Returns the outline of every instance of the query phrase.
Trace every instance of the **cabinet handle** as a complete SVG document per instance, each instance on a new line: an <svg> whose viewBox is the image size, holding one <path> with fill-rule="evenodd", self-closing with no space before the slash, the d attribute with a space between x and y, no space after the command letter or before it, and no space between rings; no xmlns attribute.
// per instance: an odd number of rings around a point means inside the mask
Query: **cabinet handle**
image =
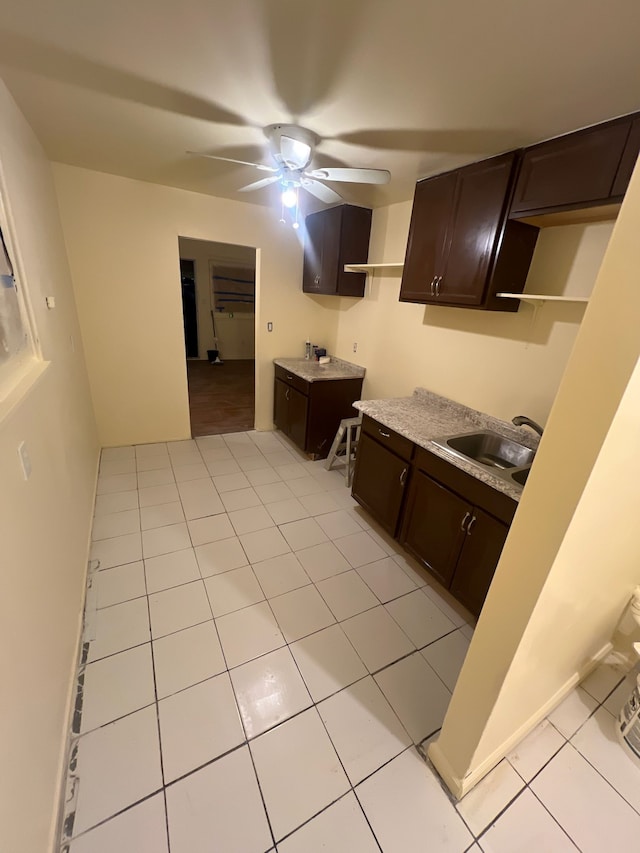
<svg viewBox="0 0 640 853"><path fill-rule="evenodd" d="M405 483L408 470L406 466L401 473L400 478L400 483L403 487Z"/></svg>
<svg viewBox="0 0 640 853"><path fill-rule="evenodd" d="M437 277L435 275L431 282L430 287L430 292L431 296L434 296L434 288L435 282Z"/></svg>
<svg viewBox="0 0 640 853"><path fill-rule="evenodd" d="M477 519L476 518L474 514L469 522L468 526L466 531L467 535L471 535L472 528L475 523Z"/></svg>
<svg viewBox="0 0 640 853"><path fill-rule="evenodd" d="M286 401L290 399L290 389L287 388L285 394Z"/></svg>
<svg viewBox="0 0 640 853"><path fill-rule="evenodd" d="M380 435L385 438L390 438L390 434L385 432L380 429L378 430Z"/></svg>
<svg viewBox="0 0 640 853"><path fill-rule="evenodd" d="M470 512L466 512L466 513L461 523L461 527L460 528L462 532L467 532L469 531L465 531L465 526L471 514Z"/></svg>
<svg viewBox="0 0 640 853"><path fill-rule="evenodd" d="M436 279L435 284L435 293L436 297L439 297L440 293L440 284L442 280L442 276L440 276Z"/></svg>
<svg viewBox="0 0 640 853"><path fill-rule="evenodd" d="M317 284L319 284L320 278L319 274L318 276L317 274L314 279L314 283Z"/></svg>
<svg viewBox="0 0 640 853"><path fill-rule="evenodd" d="M291 375L287 375L287 380L293 380L293 376Z"/></svg>

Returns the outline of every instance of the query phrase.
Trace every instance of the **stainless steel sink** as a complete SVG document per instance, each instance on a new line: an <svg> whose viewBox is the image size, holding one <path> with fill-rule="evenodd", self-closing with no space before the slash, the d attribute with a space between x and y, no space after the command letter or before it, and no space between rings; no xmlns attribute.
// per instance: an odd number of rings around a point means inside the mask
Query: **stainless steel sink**
<svg viewBox="0 0 640 853"><path fill-rule="evenodd" d="M448 446L468 458L481 464L492 468L507 469L521 467L530 463L535 455L535 451L517 442L490 431L481 432L456 436L445 439Z"/></svg>
<svg viewBox="0 0 640 853"><path fill-rule="evenodd" d="M532 462L536 451L520 443L489 430L444 437L433 440L435 444L450 453L466 460L520 487L524 486Z"/></svg>
<svg viewBox="0 0 640 853"><path fill-rule="evenodd" d="M510 472L510 478L517 483L523 487L526 482L530 470L530 466L516 471Z"/></svg>

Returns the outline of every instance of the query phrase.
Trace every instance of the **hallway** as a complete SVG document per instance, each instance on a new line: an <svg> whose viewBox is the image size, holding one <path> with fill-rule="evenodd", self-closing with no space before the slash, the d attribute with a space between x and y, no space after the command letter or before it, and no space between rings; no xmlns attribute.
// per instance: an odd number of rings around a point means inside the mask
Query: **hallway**
<svg viewBox="0 0 640 853"><path fill-rule="evenodd" d="M632 682L614 667L602 665L457 805L452 802L422 757L430 739L438 734L473 632L472 619L385 535L352 500L341 475L305 458L279 434L250 431L185 441L103 450L98 486L83 651L73 725L71 767L67 787L64 853L322 853L405 853L444 852L527 853L634 849L640 833L640 774L615 742L614 717Z"/></svg>
<svg viewBox="0 0 640 853"><path fill-rule="evenodd" d="M226 361L221 365L212 364L204 360L188 359L187 366L191 428L193 437L239 432L253 429L255 414L255 361L251 359Z"/></svg>

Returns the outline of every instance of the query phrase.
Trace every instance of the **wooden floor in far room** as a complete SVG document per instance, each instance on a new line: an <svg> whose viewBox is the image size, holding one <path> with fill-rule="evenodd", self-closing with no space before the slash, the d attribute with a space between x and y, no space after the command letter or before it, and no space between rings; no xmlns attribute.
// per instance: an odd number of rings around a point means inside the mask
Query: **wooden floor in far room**
<svg viewBox="0 0 640 853"><path fill-rule="evenodd" d="M187 360L187 366L192 437L207 435L246 431L254 428L255 407L255 360L234 360L215 365L203 360Z"/></svg>

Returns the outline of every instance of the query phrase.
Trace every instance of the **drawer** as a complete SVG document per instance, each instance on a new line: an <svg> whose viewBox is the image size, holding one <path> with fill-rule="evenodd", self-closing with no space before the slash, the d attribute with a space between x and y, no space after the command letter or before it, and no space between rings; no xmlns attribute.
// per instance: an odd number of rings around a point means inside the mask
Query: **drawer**
<svg viewBox="0 0 640 853"><path fill-rule="evenodd" d="M414 446L412 441L394 431L366 415L363 416L362 430L374 438L381 444L389 449L406 461L411 461Z"/></svg>
<svg viewBox="0 0 640 853"><path fill-rule="evenodd" d="M310 383L306 380L276 364L275 367L275 378L279 379L307 396L309 395L309 390Z"/></svg>

